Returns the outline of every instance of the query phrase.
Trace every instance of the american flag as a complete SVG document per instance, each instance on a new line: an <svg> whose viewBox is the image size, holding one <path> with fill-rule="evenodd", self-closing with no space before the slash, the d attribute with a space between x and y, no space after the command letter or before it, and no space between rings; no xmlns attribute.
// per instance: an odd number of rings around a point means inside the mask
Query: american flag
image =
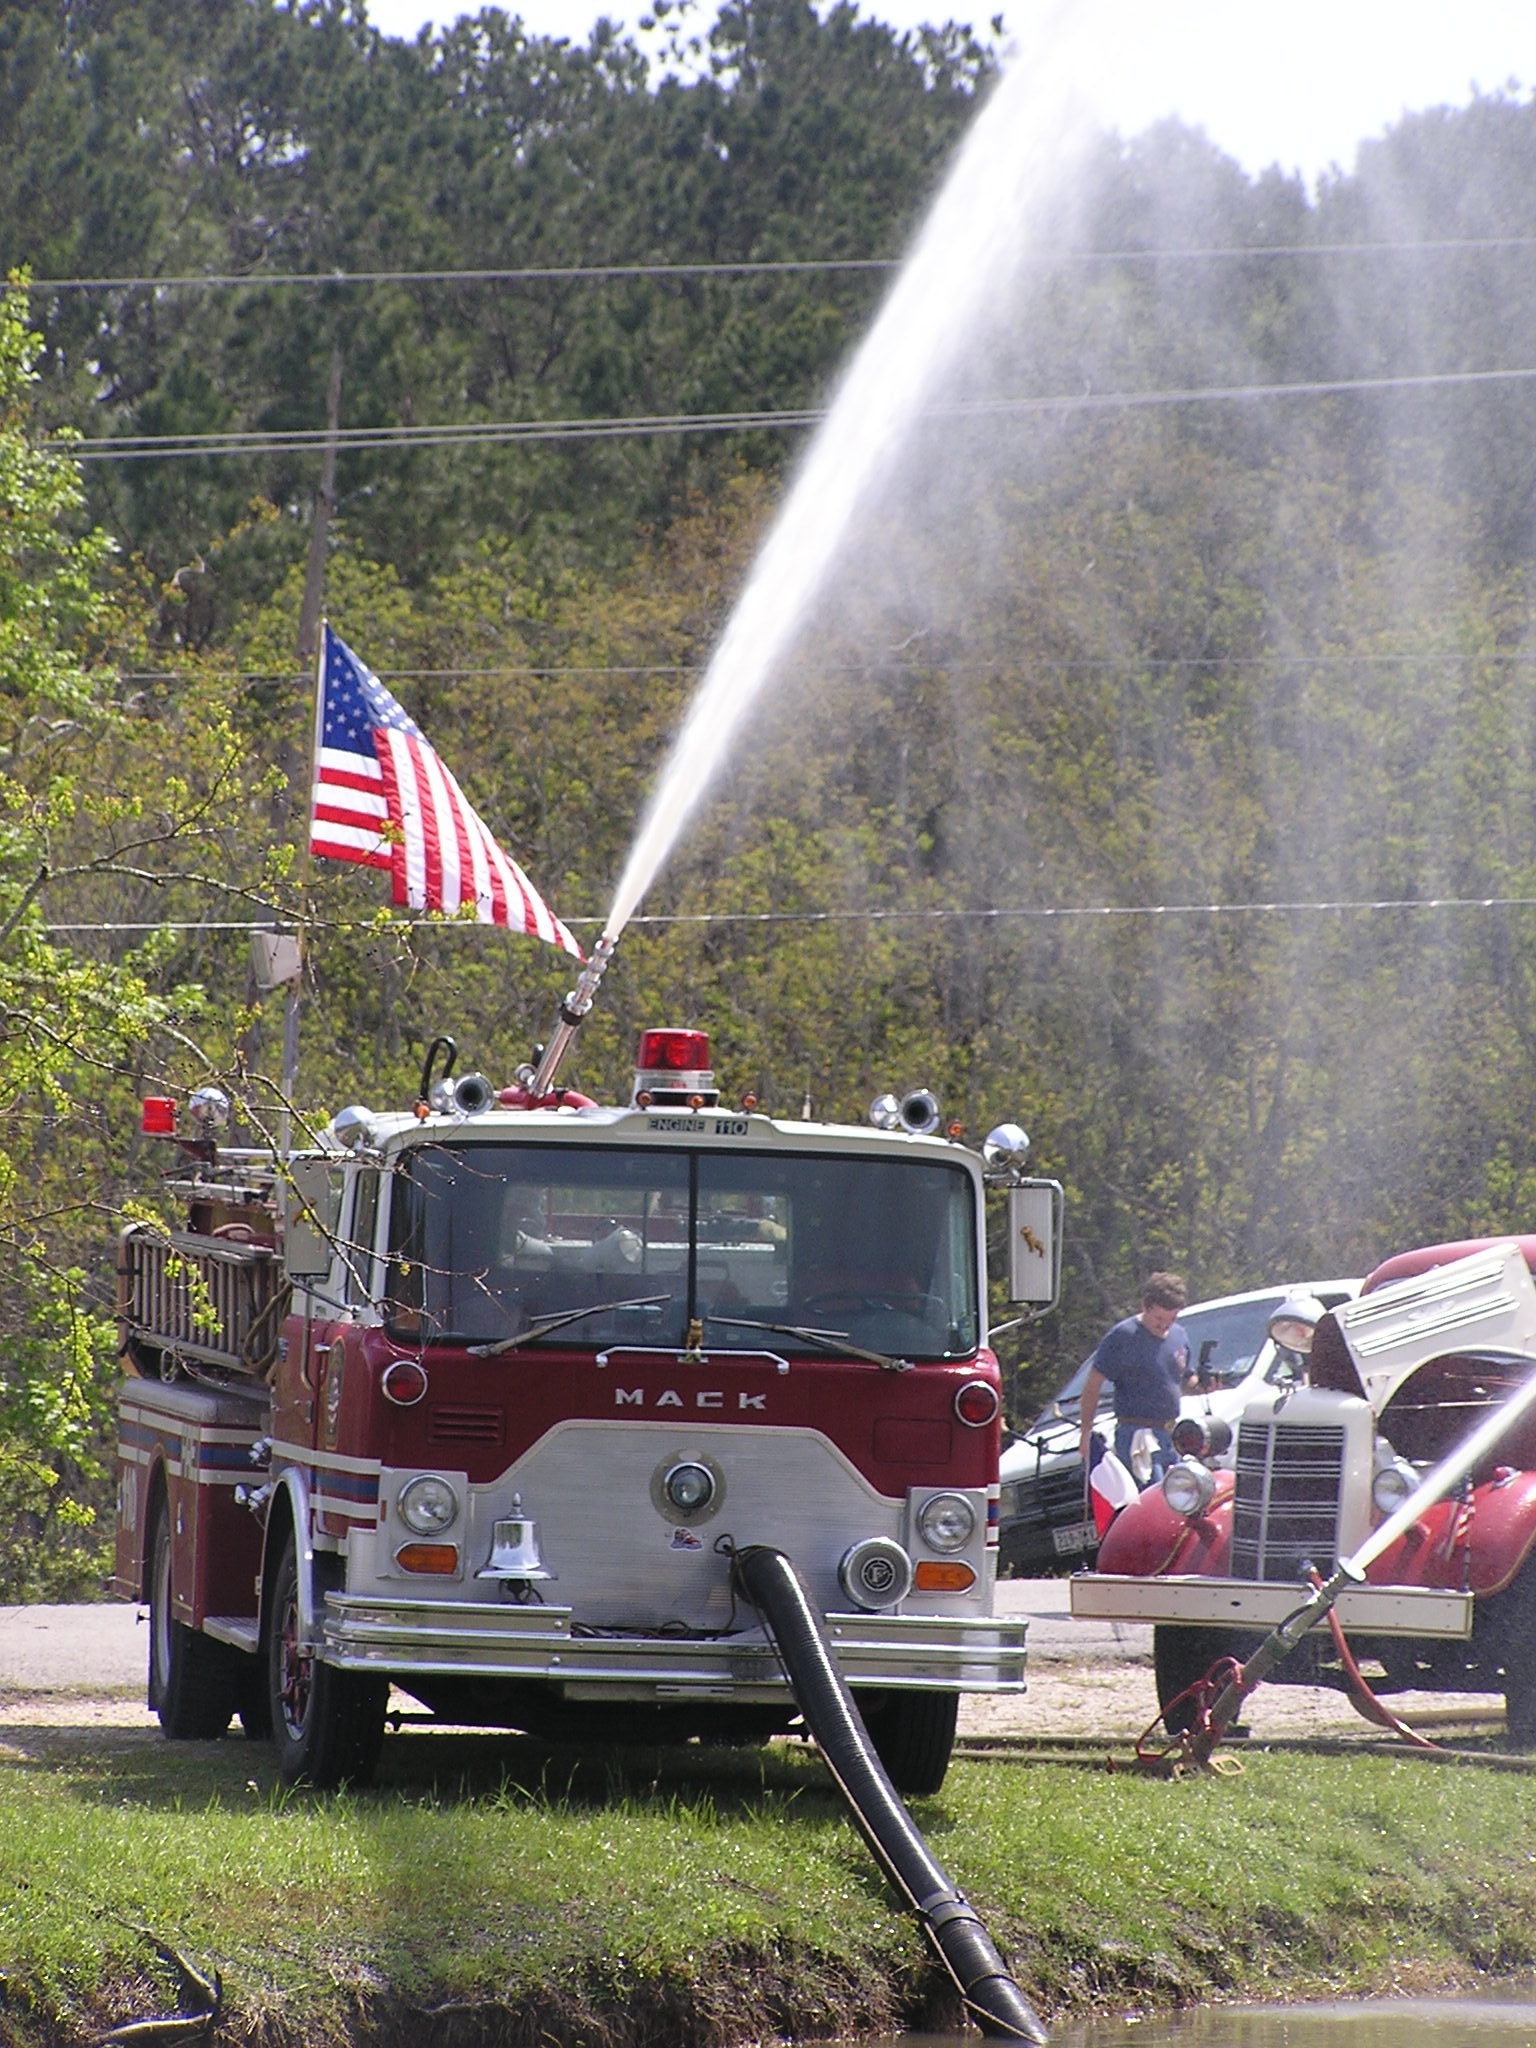
<svg viewBox="0 0 1536 2048"><path fill-rule="evenodd" d="M583 958L573 934L549 909L516 862L498 844L421 731L369 669L326 624L322 633L310 847L315 856L390 869L396 906L450 912L471 904L478 921L518 929Z"/></svg>

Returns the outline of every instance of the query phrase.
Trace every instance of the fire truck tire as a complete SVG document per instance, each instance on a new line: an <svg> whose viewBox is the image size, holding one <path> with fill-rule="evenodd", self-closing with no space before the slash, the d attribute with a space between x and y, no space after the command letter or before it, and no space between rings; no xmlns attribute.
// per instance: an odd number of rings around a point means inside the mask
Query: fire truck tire
<svg viewBox="0 0 1536 2048"><path fill-rule="evenodd" d="M871 1693L862 1691L854 1694L876 1753L897 1791L909 1796L927 1796L940 1791L953 1749L957 1722L958 1694L953 1692L889 1691Z"/></svg>
<svg viewBox="0 0 1536 2048"><path fill-rule="evenodd" d="M239 1654L238 1661L236 1708L245 1736L252 1741L267 1741L272 1735L272 1713L266 1661L260 1654Z"/></svg>
<svg viewBox="0 0 1536 2048"><path fill-rule="evenodd" d="M150 1549L148 1702L168 1739L216 1739L225 1733L236 1706L236 1675L232 1654L224 1645L176 1620L172 1612L172 1536L168 1508L162 1499L156 1510Z"/></svg>
<svg viewBox="0 0 1536 2048"><path fill-rule="evenodd" d="M327 1790L369 1783L376 1767L384 1731L389 1684L386 1678L341 1670L298 1650L298 1561L291 1535L283 1550L274 1581L267 1661L271 1725L281 1773L287 1782Z"/></svg>

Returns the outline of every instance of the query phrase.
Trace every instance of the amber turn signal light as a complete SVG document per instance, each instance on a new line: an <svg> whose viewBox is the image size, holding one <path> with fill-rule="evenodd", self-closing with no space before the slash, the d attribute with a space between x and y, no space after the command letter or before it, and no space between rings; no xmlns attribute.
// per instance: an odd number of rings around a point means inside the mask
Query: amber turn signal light
<svg viewBox="0 0 1536 2048"><path fill-rule="evenodd" d="M929 1559L918 1562L914 1571L913 1590L923 1592L964 1593L975 1585L976 1575L974 1570L967 1562Z"/></svg>
<svg viewBox="0 0 1536 2048"><path fill-rule="evenodd" d="M458 1571L459 1554L457 1545L419 1542L402 1545L395 1553L395 1562L401 1569L414 1573L452 1576Z"/></svg>

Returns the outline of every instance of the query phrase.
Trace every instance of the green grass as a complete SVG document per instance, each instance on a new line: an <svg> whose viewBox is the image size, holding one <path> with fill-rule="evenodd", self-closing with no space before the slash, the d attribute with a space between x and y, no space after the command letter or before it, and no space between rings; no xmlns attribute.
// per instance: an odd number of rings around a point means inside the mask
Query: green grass
<svg viewBox="0 0 1536 2048"><path fill-rule="evenodd" d="M896 1909L814 1756L799 1750L643 1752L620 1758L554 1750L520 1739L411 1734L390 1740L379 1789L330 1799L280 1789L267 1750L240 1741L173 1746L136 1730L11 1729L0 1773L0 2041L70 2040L174 2005L174 1977L144 1940L144 1929L225 1981L222 2039L327 2044L366 2030L376 2042L419 2040L428 2013L502 2022L516 2040L687 2044L953 2024L952 1999L914 1926ZM1161 1781L1029 1761L956 1764L941 1796L914 1808L932 1849L977 1906L1025 1991L1048 2016L1094 2008L1438 1985L1536 1966L1536 1778L1376 1755L1325 1757L1256 1752L1238 1777Z"/></svg>

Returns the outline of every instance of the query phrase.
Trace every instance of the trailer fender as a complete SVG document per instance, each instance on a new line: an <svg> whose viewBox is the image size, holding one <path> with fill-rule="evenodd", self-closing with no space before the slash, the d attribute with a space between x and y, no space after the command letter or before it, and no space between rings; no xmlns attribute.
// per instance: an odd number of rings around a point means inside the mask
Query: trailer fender
<svg viewBox="0 0 1536 2048"><path fill-rule="evenodd" d="M318 1618L315 1597L315 1560L312 1536L312 1513L308 1484L302 1472L289 1465L275 1476L263 1543L260 1624L263 1641L266 1636L269 1617L268 1594L283 1544L292 1531L298 1568L297 1593L301 1649L311 1650L319 1647Z"/></svg>

